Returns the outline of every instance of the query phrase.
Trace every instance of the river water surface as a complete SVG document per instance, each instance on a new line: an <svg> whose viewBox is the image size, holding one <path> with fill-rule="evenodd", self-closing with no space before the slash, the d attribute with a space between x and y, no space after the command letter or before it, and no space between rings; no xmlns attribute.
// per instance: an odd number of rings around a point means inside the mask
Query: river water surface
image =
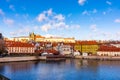
<svg viewBox="0 0 120 80"><path fill-rule="evenodd" d="M0 63L0 74L1 74L7 77L12 80L120 80L120 61L106 61L88 60L70 59L65 60L67 61L57 62L50 62L38 61L20 62L2 63Z"/></svg>

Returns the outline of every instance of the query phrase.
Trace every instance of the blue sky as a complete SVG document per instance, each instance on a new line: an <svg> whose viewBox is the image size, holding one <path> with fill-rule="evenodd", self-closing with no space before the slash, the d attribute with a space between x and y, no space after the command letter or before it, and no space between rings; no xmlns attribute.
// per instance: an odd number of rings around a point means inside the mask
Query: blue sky
<svg viewBox="0 0 120 80"><path fill-rule="evenodd" d="M27 36L30 32L34 32L37 34L39 34L45 36L50 36L69 37L75 37L75 39L84 40L120 40L120 4L119 6L120 0L23 0L0 0L0 32L6 37L25 36Z"/></svg>

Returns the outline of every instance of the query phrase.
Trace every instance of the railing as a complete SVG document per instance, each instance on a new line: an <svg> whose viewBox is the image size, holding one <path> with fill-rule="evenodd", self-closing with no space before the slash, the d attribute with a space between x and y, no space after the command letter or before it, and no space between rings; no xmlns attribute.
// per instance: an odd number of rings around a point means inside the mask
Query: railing
<svg viewBox="0 0 120 80"><path fill-rule="evenodd" d="M6 77L0 74L0 80L11 80Z"/></svg>

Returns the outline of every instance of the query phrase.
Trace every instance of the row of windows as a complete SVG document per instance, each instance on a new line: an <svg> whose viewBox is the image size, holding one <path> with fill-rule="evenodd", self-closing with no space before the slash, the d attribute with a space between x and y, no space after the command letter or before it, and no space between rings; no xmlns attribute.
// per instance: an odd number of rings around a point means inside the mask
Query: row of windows
<svg viewBox="0 0 120 80"><path fill-rule="evenodd" d="M29 50L8 50L11 52L34 52L31 50L27 51Z"/></svg>
<svg viewBox="0 0 120 80"><path fill-rule="evenodd" d="M58 40L41 40L37 39L36 41L41 41L52 42L74 42L76 41L68 40L70 41Z"/></svg>
<svg viewBox="0 0 120 80"><path fill-rule="evenodd" d="M117 55L117 53L111 54L106 54L102 53L104 54L99 54L97 55L104 56L120 56L119 52Z"/></svg>
<svg viewBox="0 0 120 80"><path fill-rule="evenodd" d="M63 51L71 51L71 49L63 49Z"/></svg>
<svg viewBox="0 0 120 80"><path fill-rule="evenodd" d="M25 48L27 49L23 48L18 48L16 49L12 48L8 48L10 54L11 53L13 52L14 54L14 52L21 53L23 52L28 53L33 53L34 52L34 48Z"/></svg>
<svg viewBox="0 0 120 80"><path fill-rule="evenodd" d="M26 50L30 49L34 49L35 48L31 48L21 47L23 48L19 47L9 47L9 49L17 49L15 50L22 49L26 49Z"/></svg>

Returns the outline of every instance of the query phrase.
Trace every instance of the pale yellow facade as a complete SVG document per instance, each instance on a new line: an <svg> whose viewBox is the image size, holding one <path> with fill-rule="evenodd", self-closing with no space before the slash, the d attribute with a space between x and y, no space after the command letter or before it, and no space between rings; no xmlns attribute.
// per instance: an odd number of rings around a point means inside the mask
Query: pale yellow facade
<svg viewBox="0 0 120 80"><path fill-rule="evenodd" d="M37 35L33 33L32 32L29 36L15 37L11 38L11 40L16 41L25 42L32 41L30 40L37 42L58 42L71 43L75 43L75 39L74 38L70 38L56 37L44 37L40 35Z"/></svg>
<svg viewBox="0 0 120 80"><path fill-rule="evenodd" d="M58 42L71 43L75 43L75 39L73 38L66 39L66 38L59 37L55 38L57 37L51 37L49 38L44 38L44 42Z"/></svg>
<svg viewBox="0 0 120 80"><path fill-rule="evenodd" d="M95 45L76 45L74 46L74 50L77 50L82 52L82 53L86 52L84 53L89 53L90 52L94 54L96 54L99 47L97 44Z"/></svg>
<svg viewBox="0 0 120 80"><path fill-rule="evenodd" d="M29 36L22 36L20 37L15 37L8 39L14 41L26 42L30 41L30 40Z"/></svg>

